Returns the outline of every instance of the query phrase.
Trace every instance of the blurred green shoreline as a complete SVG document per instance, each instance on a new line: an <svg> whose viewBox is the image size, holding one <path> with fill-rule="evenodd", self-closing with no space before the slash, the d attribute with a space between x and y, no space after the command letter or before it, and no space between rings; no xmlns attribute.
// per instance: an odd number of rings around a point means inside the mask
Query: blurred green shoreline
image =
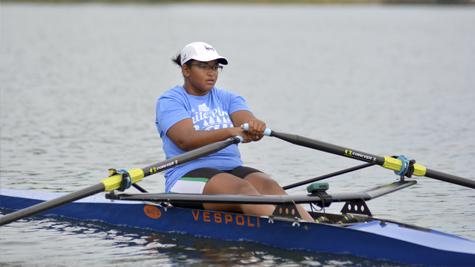
<svg viewBox="0 0 475 267"><path fill-rule="evenodd" d="M459 4L475 4L475 0L1 0L1 3L108 3L112 4L117 3L117 4L124 3L132 4L136 3L139 4L144 3L155 4L166 3L168 4L173 3L202 3L225 4L237 4L241 3L250 4L324 4L440 4L444 5Z"/></svg>

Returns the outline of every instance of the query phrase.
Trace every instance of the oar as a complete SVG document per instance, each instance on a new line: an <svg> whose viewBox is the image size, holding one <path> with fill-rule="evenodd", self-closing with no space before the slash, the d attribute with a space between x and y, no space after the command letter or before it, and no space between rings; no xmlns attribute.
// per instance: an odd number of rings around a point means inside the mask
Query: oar
<svg viewBox="0 0 475 267"><path fill-rule="evenodd" d="M46 210L80 199L84 198L97 193L106 191L107 192L118 189L120 187L122 179L122 174L117 174L110 177L103 179L100 183L60 197L8 214L4 216L0 217L0 226L30 216L34 215ZM152 165L146 167L142 169L139 168L131 169L127 171L132 181L132 184L137 183L145 177L152 175L170 168L177 165L182 164L201 157L218 151L232 144L237 144L243 141L241 137L228 138L228 139L210 144L194 150L189 151L180 155Z"/></svg>
<svg viewBox="0 0 475 267"><path fill-rule="evenodd" d="M293 134L277 132L267 128L264 133L267 136L272 136L297 145L315 149L333 154L350 158L362 161L379 165L387 169L400 172L404 168L404 163L402 160L388 156L379 156L328 143ZM418 176L423 176L463 186L475 189L475 181L473 180L434 170L427 168L420 164L416 163L412 165L414 169L413 175ZM243 127L245 129L249 127L246 123Z"/></svg>
<svg viewBox="0 0 475 267"><path fill-rule="evenodd" d="M270 130L266 135L275 137L294 144L307 147L334 154L370 163L373 163L394 171L401 171L404 164L402 160L388 156L379 156L364 152L359 151L344 147L339 146L308 138L296 135L278 132ZM459 185L475 189L475 181L450 174L426 168L426 167L416 162L413 166L414 170L413 175L418 176L423 176Z"/></svg>

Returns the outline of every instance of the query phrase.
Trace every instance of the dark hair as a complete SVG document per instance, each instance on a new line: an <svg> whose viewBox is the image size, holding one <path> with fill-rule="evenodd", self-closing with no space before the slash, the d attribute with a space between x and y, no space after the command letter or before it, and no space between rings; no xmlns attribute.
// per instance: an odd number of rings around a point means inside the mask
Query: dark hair
<svg viewBox="0 0 475 267"><path fill-rule="evenodd" d="M181 67L181 55L179 54L174 58L172 58L172 61L176 64ZM190 60L185 63L185 64L189 66L190 66L193 60Z"/></svg>
<svg viewBox="0 0 475 267"><path fill-rule="evenodd" d="M172 61L179 66L181 66L181 55L179 54L174 58L172 58Z"/></svg>

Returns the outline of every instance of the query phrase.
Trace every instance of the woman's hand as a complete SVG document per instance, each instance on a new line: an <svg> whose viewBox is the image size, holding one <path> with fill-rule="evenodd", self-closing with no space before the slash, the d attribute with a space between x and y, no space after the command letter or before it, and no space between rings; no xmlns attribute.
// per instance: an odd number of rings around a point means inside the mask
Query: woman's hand
<svg viewBox="0 0 475 267"><path fill-rule="evenodd" d="M226 128L230 131L230 135L233 136L241 136L243 139L242 143L248 143L252 141L253 141L252 136L246 131L244 131L242 127L234 127L232 128Z"/></svg>
<svg viewBox="0 0 475 267"><path fill-rule="evenodd" d="M246 123L249 125L248 130L244 130L242 126L238 127L228 128L230 131L232 136L239 136L243 137L243 139L242 143L248 143L254 141L259 141L264 135L264 130L266 129L266 125L264 122L257 119L253 119Z"/></svg>
<svg viewBox="0 0 475 267"><path fill-rule="evenodd" d="M254 118L247 122L247 123L249 126L248 130L246 131L245 132L252 141L259 141L264 136L264 132L266 128L266 123L256 118Z"/></svg>
<svg viewBox="0 0 475 267"><path fill-rule="evenodd" d="M244 137L244 143L254 141L259 141L263 137L266 126L265 122L258 119L249 111L245 110L241 110L231 114L231 118L234 125L240 125L239 129L241 130L240 136ZM247 131L242 130L242 125L247 123L249 126Z"/></svg>

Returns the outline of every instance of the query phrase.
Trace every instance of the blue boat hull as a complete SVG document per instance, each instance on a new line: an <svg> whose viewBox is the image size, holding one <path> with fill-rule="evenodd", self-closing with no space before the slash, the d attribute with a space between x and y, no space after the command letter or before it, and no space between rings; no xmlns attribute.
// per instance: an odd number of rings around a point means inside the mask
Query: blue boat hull
<svg viewBox="0 0 475 267"><path fill-rule="evenodd" d="M166 208L150 203L105 200L102 196L95 196L50 210L40 215L47 216L61 216L76 220L97 221L119 226L138 228L167 233L184 233L196 236L237 241L250 241L285 249L301 250L352 255L374 259L388 260L396 262L432 266L475 266L475 242L455 236L428 229L375 219L367 222L343 225L323 224L302 222L298 223L290 220L270 220L266 218L233 213L171 207ZM61 195L53 193L41 193L30 191L7 190L3 189L0 193L0 208L18 210Z"/></svg>

